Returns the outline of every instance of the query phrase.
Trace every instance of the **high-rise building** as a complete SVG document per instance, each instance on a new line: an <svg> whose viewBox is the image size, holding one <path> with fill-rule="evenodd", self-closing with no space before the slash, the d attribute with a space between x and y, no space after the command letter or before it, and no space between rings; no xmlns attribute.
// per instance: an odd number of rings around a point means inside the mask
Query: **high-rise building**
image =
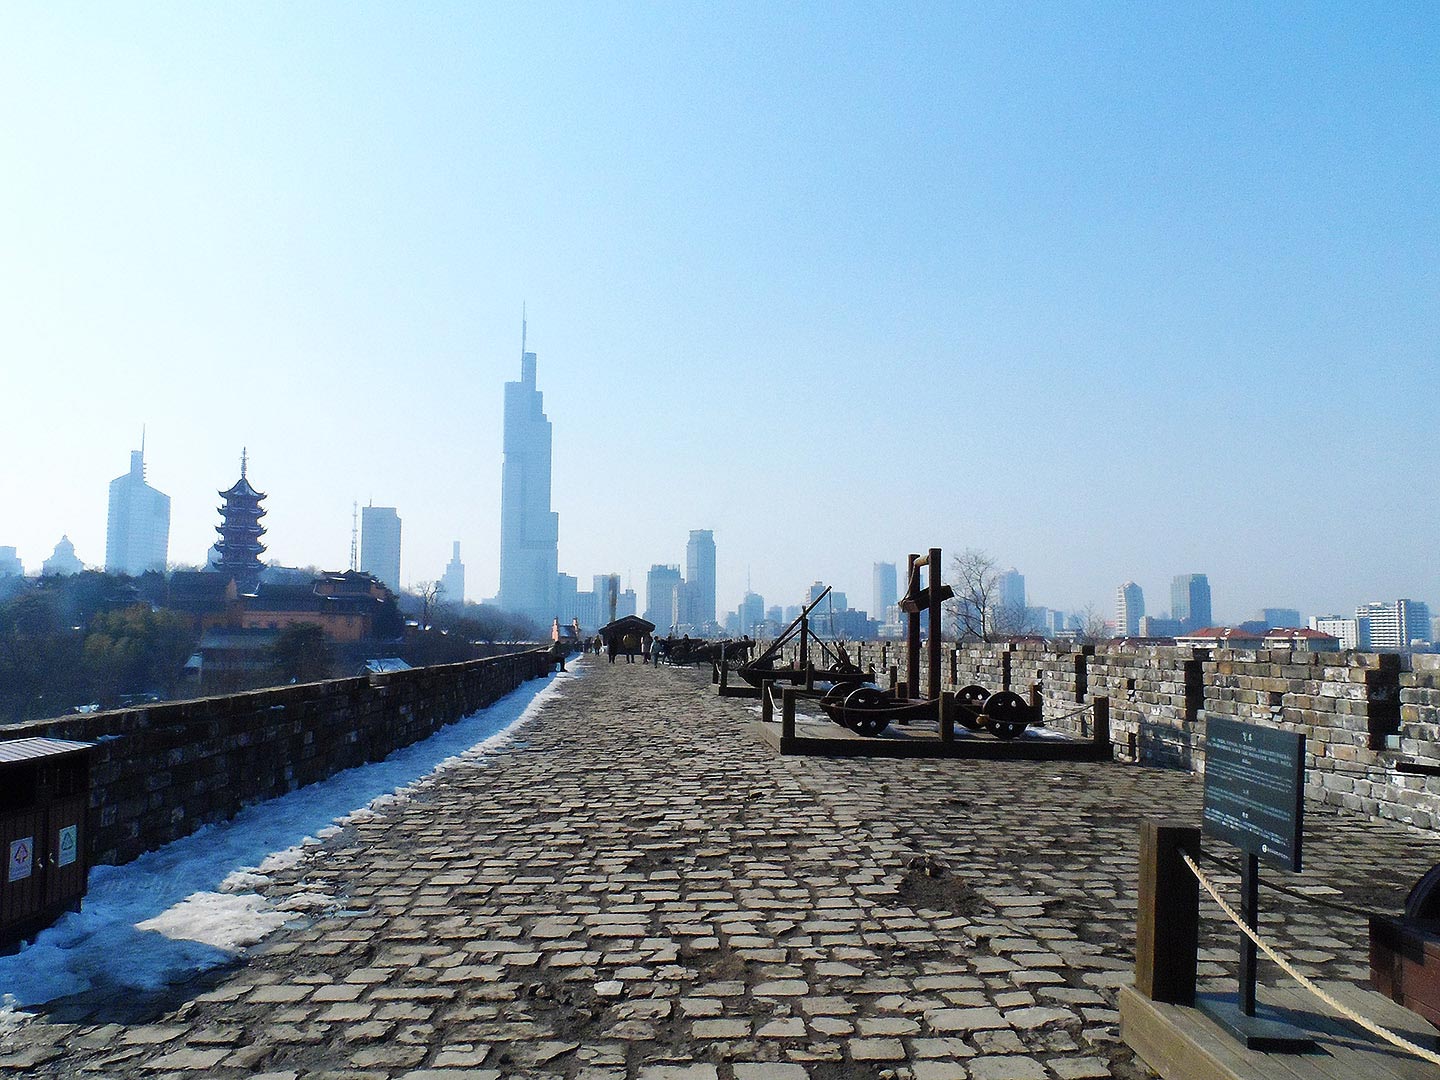
<svg viewBox="0 0 1440 1080"><path fill-rule="evenodd" d="M130 472L113 480L109 486L105 569L110 572L137 576L148 570L165 571L168 554L168 536L170 520L170 497L151 487L145 479L143 438L141 450L131 452Z"/></svg>
<svg viewBox="0 0 1440 1080"><path fill-rule="evenodd" d="M495 601L500 608L548 625L555 616L558 581L558 514L551 510L552 451L552 427L543 410L543 394L536 388L537 354L525 351L525 324L522 317L522 360L520 380L505 383L499 592Z"/></svg>
<svg viewBox="0 0 1440 1080"><path fill-rule="evenodd" d="M1359 627L1357 619L1333 614L1324 614L1310 617L1307 628L1336 637L1342 649L1355 649L1359 647Z"/></svg>
<svg viewBox="0 0 1440 1080"><path fill-rule="evenodd" d="M1171 593L1171 618L1181 624L1182 634L1210 627L1212 623L1211 596L1208 580L1205 574L1176 575L1172 580Z"/></svg>
<svg viewBox="0 0 1440 1080"><path fill-rule="evenodd" d="M395 507L377 507L372 504L361 509L361 536L360 569L371 574L390 588L393 593L400 590L401 546L402 522Z"/></svg>
<svg viewBox="0 0 1440 1080"><path fill-rule="evenodd" d="M765 620L765 609L763 597L753 592L746 592L738 608L738 630L742 635L754 637L757 626Z"/></svg>
<svg viewBox="0 0 1440 1080"><path fill-rule="evenodd" d="M17 554L17 549L12 546L0 547L0 578L8 576L23 576L23 565Z"/></svg>
<svg viewBox="0 0 1440 1080"><path fill-rule="evenodd" d="M1429 608L1426 604L1408 599L1398 599L1393 601L1371 603L1357 607L1356 616L1359 643L1358 648L1368 651L1397 650L1408 649L1412 642L1428 641L1431 629Z"/></svg>
<svg viewBox="0 0 1440 1080"><path fill-rule="evenodd" d="M80 560L76 557L73 543L68 539L68 535L62 535L62 539L56 544L52 555L42 563L42 576L71 575L81 573L84 568Z"/></svg>
<svg viewBox="0 0 1440 1080"><path fill-rule="evenodd" d="M1140 586L1132 581L1127 581L1117 589L1116 635L1123 637L1138 636L1140 631L1140 620L1145 614L1143 592Z"/></svg>
<svg viewBox="0 0 1440 1080"><path fill-rule="evenodd" d="M683 584L679 566L653 564L646 576L646 606L643 618L655 625L660 632L668 632L676 621L676 595Z"/></svg>
<svg viewBox="0 0 1440 1080"><path fill-rule="evenodd" d="M1006 613L1008 617L1017 618L1025 613L1026 603L1025 578L1014 567L1004 571L999 575L997 585L997 604L1000 610Z"/></svg>
<svg viewBox="0 0 1440 1080"><path fill-rule="evenodd" d="M872 613L882 621L886 619L889 609L898 603L898 579L897 564L890 562L875 562L873 566L872 579Z"/></svg>
<svg viewBox="0 0 1440 1080"><path fill-rule="evenodd" d="M224 501L219 510L222 517L222 524L215 527L220 537L212 549L211 568L229 577L241 592L254 592L264 569L259 557L266 549L260 539L267 530L258 522L267 512L259 505L267 496L250 485L247 475L248 454L242 450L240 479L228 489L219 493Z"/></svg>
<svg viewBox="0 0 1440 1080"><path fill-rule="evenodd" d="M571 624L579 616L578 579L572 575L560 572L557 576L557 586L555 606L556 616L562 626Z"/></svg>
<svg viewBox="0 0 1440 1080"><path fill-rule="evenodd" d="M446 566L440 582L440 600L444 603L459 605L464 603L464 590L465 570L460 555L460 541L453 541L452 558Z"/></svg>
<svg viewBox="0 0 1440 1080"><path fill-rule="evenodd" d="M715 622L716 614L716 551L712 529L690 530L686 553L686 584L692 587L689 599L689 622L698 627Z"/></svg>
<svg viewBox="0 0 1440 1080"><path fill-rule="evenodd" d="M1267 629L1274 628L1299 628L1304 626L1298 609L1280 608L1267 608L1261 609L1260 620L1266 624Z"/></svg>

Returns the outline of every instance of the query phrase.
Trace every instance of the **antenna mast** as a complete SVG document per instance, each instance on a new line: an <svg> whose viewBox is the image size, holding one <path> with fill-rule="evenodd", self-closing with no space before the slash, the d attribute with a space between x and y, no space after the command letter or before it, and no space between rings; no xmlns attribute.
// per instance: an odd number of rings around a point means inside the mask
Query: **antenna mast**
<svg viewBox="0 0 1440 1080"><path fill-rule="evenodd" d="M358 501L352 501L352 532L350 550L350 571L358 571Z"/></svg>

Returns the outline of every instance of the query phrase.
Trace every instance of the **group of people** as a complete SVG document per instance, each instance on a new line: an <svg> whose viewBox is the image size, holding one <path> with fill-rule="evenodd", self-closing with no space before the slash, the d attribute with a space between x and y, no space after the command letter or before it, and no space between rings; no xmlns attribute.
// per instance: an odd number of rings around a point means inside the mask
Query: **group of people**
<svg viewBox="0 0 1440 1080"><path fill-rule="evenodd" d="M653 663L657 665L669 657L671 646L671 639L649 634L628 633L624 635L611 634L608 642L599 634L583 642L583 650L598 655L603 652L607 653L610 663L615 663L617 655L623 655L628 663L633 663L637 654L641 657L643 663ZM689 639L687 634L683 640L688 643Z"/></svg>

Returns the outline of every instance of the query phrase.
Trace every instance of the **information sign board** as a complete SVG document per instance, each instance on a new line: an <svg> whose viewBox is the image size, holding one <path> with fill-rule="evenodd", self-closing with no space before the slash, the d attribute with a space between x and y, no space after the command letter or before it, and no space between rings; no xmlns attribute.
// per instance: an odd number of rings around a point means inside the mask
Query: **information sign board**
<svg viewBox="0 0 1440 1080"><path fill-rule="evenodd" d="M1219 717L1207 719L1203 817L1204 833L1233 845L1277 867L1299 872L1301 865L1304 756L1304 735Z"/></svg>

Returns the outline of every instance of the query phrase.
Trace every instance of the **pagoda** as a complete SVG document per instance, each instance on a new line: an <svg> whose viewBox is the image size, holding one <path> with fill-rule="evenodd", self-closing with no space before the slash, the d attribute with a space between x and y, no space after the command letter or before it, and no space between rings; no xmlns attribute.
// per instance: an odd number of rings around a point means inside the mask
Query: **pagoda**
<svg viewBox="0 0 1440 1080"><path fill-rule="evenodd" d="M259 538L267 531L259 522L266 512L259 504L267 495L256 490L247 479L247 453L242 450L240 479L229 489L219 493L225 502L218 510L222 517L222 524L216 527L219 538L214 547L214 569L232 578L240 592L254 592L264 567L259 556L266 550Z"/></svg>

